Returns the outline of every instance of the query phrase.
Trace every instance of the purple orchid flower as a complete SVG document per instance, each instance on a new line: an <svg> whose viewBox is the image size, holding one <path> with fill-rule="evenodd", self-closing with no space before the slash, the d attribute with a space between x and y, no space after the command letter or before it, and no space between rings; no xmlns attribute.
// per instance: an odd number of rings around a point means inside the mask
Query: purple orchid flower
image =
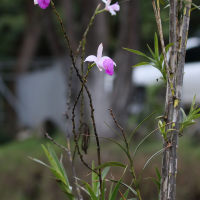
<svg viewBox="0 0 200 200"><path fill-rule="evenodd" d="M88 61L91 62L95 62L95 63L99 69L99 71L105 70L105 74L106 73L110 75L113 75L114 71L114 64L116 67L116 63L110 58L106 56L103 56L102 58L103 47L102 43L101 43L98 48L97 53L97 57L93 55L88 56L85 60L84 62Z"/></svg>
<svg viewBox="0 0 200 200"><path fill-rule="evenodd" d="M120 10L120 6L119 6L117 1L115 4L111 5L110 6L111 0L102 0L106 5L105 6L105 10L109 11L111 14L112 15L116 15L116 12L114 11L119 11Z"/></svg>
<svg viewBox="0 0 200 200"><path fill-rule="evenodd" d="M34 4L38 4L42 9L44 9L49 6L50 2L50 0L34 0Z"/></svg>

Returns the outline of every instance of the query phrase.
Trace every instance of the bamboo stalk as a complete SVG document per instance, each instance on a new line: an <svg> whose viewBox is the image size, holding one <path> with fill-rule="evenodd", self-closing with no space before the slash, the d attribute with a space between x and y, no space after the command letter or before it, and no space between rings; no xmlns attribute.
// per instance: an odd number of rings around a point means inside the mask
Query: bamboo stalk
<svg viewBox="0 0 200 200"><path fill-rule="evenodd" d="M174 100L174 106L173 121L172 128L175 129L172 133L171 141L172 147L170 150L169 176L168 189L168 199L171 200L175 200L176 190L177 167L178 157L177 153L178 149L178 145L179 133L178 134L179 129L181 113L180 114L181 98L183 82L184 69L185 59L187 41L188 31L189 30L190 14L191 4L187 3L184 10L183 23L181 33L181 47L178 53L179 54L178 59L177 78L176 76L177 81L176 86L176 94ZM192 0L189 0L189 2L192 2Z"/></svg>
<svg viewBox="0 0 200 200"><path fill-rule="evenodd" d="M174 44L169 50L169 67L171 72L171 76L173 87L174 89L175 87L174 81L176 80L175 76L175 72L177 64L177 55L176 51L177 35L177 28L176 30L177 23L176 25L177 19L177 5L178 1L176 0L170 0L170 20L169 27L170 25L169 39L169 43L174 43ZM165 200L167 200L168 188L167 189L169 178L169 173L168 175L169 167L169 153L170 149L165 147L169 144L163 139L163 148L166 148L163 152L162 162L161 177L160 199ZM169 83L167 83L166 98L165 115L165 119L166 123L168 123L172 121L173 109L173 98L171 90ZM171 128L171 124L170 124L166 126L166 130L170 129Z"/></svg>

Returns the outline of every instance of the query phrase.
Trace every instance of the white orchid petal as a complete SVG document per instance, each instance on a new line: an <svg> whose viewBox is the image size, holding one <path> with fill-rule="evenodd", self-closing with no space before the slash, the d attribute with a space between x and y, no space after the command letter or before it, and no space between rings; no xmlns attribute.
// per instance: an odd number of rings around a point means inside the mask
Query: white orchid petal
<svg viewBox="0 0 200 200"><path fill-rule="evenodd" d="M111 14L112 15L116 15L116 13L110 5L108 8L108 10Z"/></svg>
<svg viewBox="0 0 200 200"><path fill-rule="evenodd" d="M111 0L107 0L106 4L106 8L108 8L110 6Z"/></svg>
<svg viewBox="0 0 200 200"><path fill-rule="evenodd" d="M118 2L110 6L113 10L118 11L120 10L120 5L119 7Z"/></svg>
<svg viewBox="0 0 200 200"><path fill-rule="evenodd" d="M34 0L34 5L38 4L38 1L36 0Z"/></svg>
<svg viewBox="0 0 200 200"><path fill-rule="evenodd" d="M103 44L101 43L98 48L97 53L97 61L99 61L101 59L103 50Z"/></svg>
<svg viewBox="0 0 200 200"><path fill-rule="evenodd" d="M102 0L106 5L107 1L105 0Z"/></svg>
<svg viewBox="0 0 200 200"><path fill-rule="evenodd" d="M97 60L97 57L93 55L91 55L87 57L84 62L88 61L91 62L95 62L96 64Z"/></svg>

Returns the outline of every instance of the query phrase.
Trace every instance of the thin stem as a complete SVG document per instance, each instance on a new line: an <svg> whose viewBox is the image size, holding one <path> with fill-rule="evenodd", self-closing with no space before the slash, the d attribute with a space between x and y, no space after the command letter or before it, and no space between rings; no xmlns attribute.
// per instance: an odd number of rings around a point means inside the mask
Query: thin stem
<svg viewBox="0 0 200 200"><path fill-rule="evenodd" d="M51 138L48 133L46 133L42 128L41 130L44 134L46 138L50 140L55 144L66 151L67 153L68 151L69 150L65 147L61 145Z"/></svg>
<svg viewBox="0 0 200 200"><path fill-rule="evenodd" d="M164 57L164 61L166 69L167 75L167 79L170 85L171 91L173 96L174 94L174 90L171 78L170 77L170 72L171 74L167 60L167 58L165 48L164 40L163 36L162 25L161 21L160 12L159 2L158 0L157 8L156 10L156 5L155 0L152 0L152 3L154 11L155 16L158 29L159 33L160 39L162 50Z"/></svg>
<svg viewBox="0 0 200 200"><path fill-rule="evenodd" d="M76 176L76 174L73 160L72 159L71 150L70 149L70 145L69 134L67 137L68 152L68 154L69 156L72 169L73 176L76 184L76 189L78 194L78 198L79 200L83 200L83 198L80 191L79 187L77 186L78 182Z"/></svg>
<svg viewBox="0 0 200 200"><path fill-rule="evenodd" d="M78 70L76 66L75 65L75 60L72 51L69 39L63 26L63 24L58 12L57 11L52 0L51 1L51 5L55 13L60 24L62 30L67 41L68 47L70 54L70 55L72 62L73 68L74 68L79 79L82 84L82 88L83 86L85 88L89 98L91 110L91 118L93 122L93 125L94 133L96 137L97 148L98 160L98 164L101 165L100 148L99 140L98 135L96 130L96 126L94 116L94 112L91 95L87 87L82 79L81 75L80 75ZM101 173L101 169L99 169L99 174L100 186L102 192L102 182ZM93 19L92 19L84 35L89 31L89 27L91 26L92 22ZM84 161L82 158L82 155L80 154L81 161L89 168L91 169ZM98 10L100 6L101 5L98 5L96 10L95 11L94 18ZM74 112L72 118L74 118L75 117ZM74 123L73 126L75 129L75 123L73 122ZM78 147L78 143L76 142L77 147ZM82 44L79 44L79 48L81 45ZM75 130L72 131L75 133ZM75 135L75 139L76 141L76 137ZM77 102L76 100L75 105ZM80 153L79 149L78 150ZM84 36L83 38L85 38Z"/></svg>

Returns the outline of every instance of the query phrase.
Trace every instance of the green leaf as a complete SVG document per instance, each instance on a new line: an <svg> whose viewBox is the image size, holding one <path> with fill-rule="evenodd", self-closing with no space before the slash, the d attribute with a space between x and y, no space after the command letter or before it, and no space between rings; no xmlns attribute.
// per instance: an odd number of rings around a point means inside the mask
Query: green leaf
<svg viewBox="0 0 200 200"><path fill-rule="evenodd" d="M200 10L200 6L197 6L197 5L193 3L188 1L183 1L186 3L188 3L192 5L196 8Z"/></svg>
<svg viewBox="0 0 200 200"><path fill-rule="evenodd" d="M129 156L127 152L123 146L114 140L108 138L100 137L98 138L100 138L108 140L113 142L119 146L126 154L129 158Z"/></svg>
<svg viewBox="0 0 200 200"><path fill-rule="evenodd" d="M159 0L161 4L165 5L163 1L164 0Z"/></svg>
<svg viewBox="0 0 200 200"><path fill-rule="evenodd" d="M111 198L113 190L113 184L112 182L111 187L109 193L109 200Z"/></svg>
<svg viewBox="0 0 200 200"><path fill-rule="evenodd" d="M88 183L84 181L82 181L85 185L87 190L89 193L92 199L93 200L98 200L98 199L95 194L94 192Z"/></svg>
<svg viewBox="0 0 200 200"><path fill-rule="evenodd" d="M155 111L151 114L140 123L135 129L132 133L128 141L128 144L130 144L130 142L134 134L144 122L152 116L156 111Z"/></svg>
<svg viewBox="0 0 200 200"><path fill-rule="evenodd" d="M125 186L126 187L137 196L137 193L133 188L126 184L122 182L121 181L121 185ZM117 183L117 181L115 180L106 179L108 180L108 181Z"/></svg>
<svg viewBox="0 0 200 200"><path fill-rule="evenodd" d="M168 52L170 47L174 45L174 43L169 43L165 48L166 54ZM160 58L160 62L161 66L164 60L164 56L162 52L161 54Z"/></svg>
<svg viewBox="0 0 200 200"><path fill-rule="evenodd" d="M119 137L123 140L125 139L116 131L104 121L105 124L109 127L116 133L117 133Z"/></svg>
<svg viewBox="0 0 200 200"><path fill-rule="evenodd" d="M75 183L79 188L85 192L90 196L89 192L83 187L81 186L77 183Z"/></svg>
<svg viewBox="0 0 200 200"><path fill-rule="evenodd" d="M105 179L106 176L110 168L111 167L106 167L102 172L101 176L102 174L102 180ZM98 193L100 186L100 182L98 181L97 184L97 188L96 195L98 195ZM99 180L98 175L97 176L97 181L98 179Z"/></svg>
<svg viewBox="0 0 200 200"><path fill-rule="evenodd" d="M163 152L163 149L162 149L157 152L152 156L150 158L146 163L143 168L139 175L136 185L136 187L138 187L142 174L147 165L149 164L152 159L158 155Z"/></svg>
<svg viewBox="0 0 200 200"><path fill-rule="evenodd" d="M97 174L93 172L92 173L92 188L95 194L97 195L98 189L98 181L96 181L100 179L99 178ZM92 163L92 169L95 169L95 165L93 160Z"/></svg>
<svg viewBox="0 0 200 200"><path fill-rule="evenodd" d="M111 166L118 167L126 168L127 167L123 164L119 162L111 161L110 162L106 162L106 163L100 165L94 169L94 171L98 170L102 168Z"/></svg>
<svg viewBox="0 0 200 200"><path fill-rule="evenodd" d="M161 182L161 176L159 171L156 165L155 168L156 172L159 182Z"/></svg>
<svg viewBox="0 0 200 200"><path fill-rule="evenodd" d="M134 158L136 154L136 153L142 144L150 135L156 131L158 130L156 128L155 130L148 134L138 145L135 150L133 154L132 161L132 163Z"/></svg>
<svg viewBox="0 0 200 200"><path fill-rule="evenodd" d="M149 65L151 63L145 62L141 62L131 67L135 67L145 65Z"/></svg>
<svg viewBox="0 0 200 200"><path fill-rule="evenodd" d="M160 191L161 183L160 185L160 181L159 183L156 179L150 177L146 178L149 179L155 182L157 186L159 191Z"/></svg>
<svg viewBox="0 0 200 200"><path fill-rule="evenodd" d="M54 169L59 172L60 172L60 168L57 166L56 162L53 158L49 151L42 145L42 147L51 165L53 169Z"/></svg>
<svg viewBox="0 0 200 200"><path fill-rule="evenodd" d="M120 185L123 177L127 168L128 167L126 167L122 176L118 182L117 183L114 189L113 190L112 194L109 200L116 200L116 198L119 188Z"/></svg>
<svg viewBox="0 0 200 200"><path fill-rule="evenodd" d="M157 57L156 56L152 50L147 43L147 46L150 52L154 58L155 60L154 59L154 63L156 59L157 62Z"/></svg>
<svg viewBox="0 0 200 200"><path fill-rule="evenodd" d="M179 109L181 110L183 117L183 122L186 121L187 117L184 110L181 108Z"/></svg>
<svg viewBox="0 0 200 200"><path fill-rule="evenodd" d="M56 181L59 185L64 193L67 195L70 200L75 200L75 198L70 189L69 190L69 186L65 184L65 183L58 179Z"/></svg>
<svg viewBox="0 0 200 200"><path fill-rule="evenodd" d="M43 162L37 159L29 157L30 159L45 166L51 169L52 169L52 168Z"/></svg>
<svg viewBox="0 0 200 200"><path fill-rule="evenodd" d="M102 192L102 200L105 200L105 179L103 179Z"/></svg>
<svg viewBox="0 0 200 200"><path fill-rule="evenodd" d="M124 49L131 52L144 57L148 58L148 59L152 61L150 62L156 62L154 60L141 52L136 50L126 48L122 48Z"/></svg>

